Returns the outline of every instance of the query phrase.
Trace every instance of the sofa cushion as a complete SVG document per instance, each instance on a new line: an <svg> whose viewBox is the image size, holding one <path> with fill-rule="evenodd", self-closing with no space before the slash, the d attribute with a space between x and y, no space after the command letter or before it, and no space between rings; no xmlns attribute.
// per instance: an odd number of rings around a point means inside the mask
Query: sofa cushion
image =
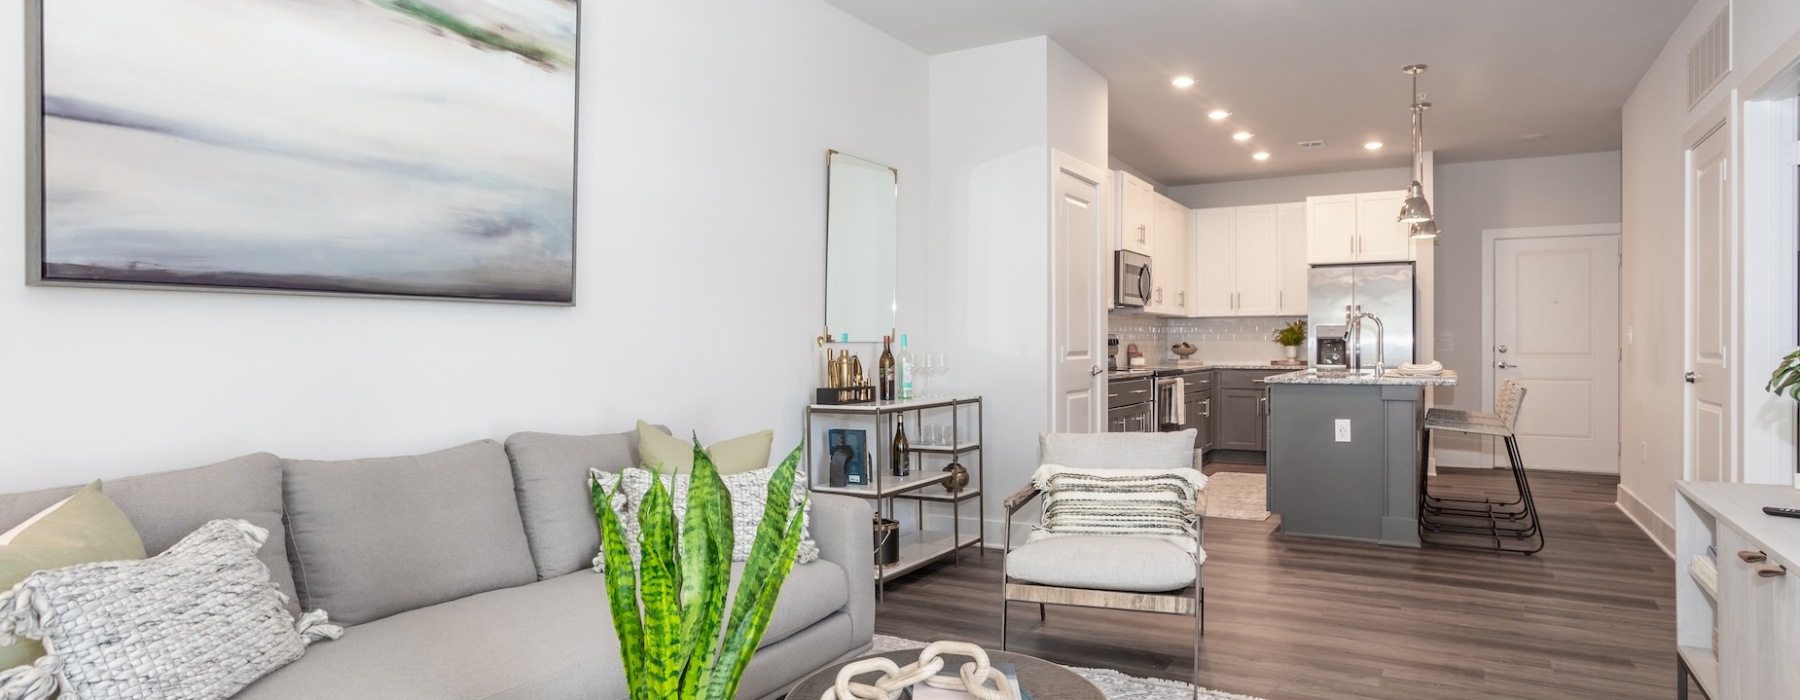
<svg viewBox="0 0 1800 700"><path fill-rule="evenodd" d="M635 430L622 433L584 436L528 432L515 433L506 440L505 449L511 465L518 503L538 579L548 579L588 568L599 546L599 534L587 486L589 469L615 473L637 464L638 435Z"/></svg>
<svg viewBox="0 0 1800 700"><path fill-rule="evenodd" d="M1196 432L1192 429L1174 432L1074 433L1047 433L1040 436L1040 464L1054 464L1081 469L1126 468L1165 470L1196 467L1194 447Z"/></svg>
<svg viewBox="0 0 1800 700"><path fill-rule="evenodd" d="M637 426L642 468L662 474L688 474L692 472L694 459L693 440L672 436L665 428L649 424L639 419ZM720 474L735 474L768 468L774 431L766 429L711 444L704 448Z"/></svg>
<svg viewBox="0 0 1800 700"><path fill-rule="evenodd" d="M497 441L484 440L424 455L343 461L286 460L284 481L296 583L306 609L326 609L334 621L352 625L483 592L533 582L536 578L505 453Z"/></svg>
<svg viewBox="0 0 1800 700"><path fill-rule="evenodd" d="M1006 555L1006 572L1009 577L1050 586L1142 592L1160 592L1180 589L1192 584L1196 575L1194 558L1175 544L1161 539L1145 537L1087 536L1071 536L1039 540L1016 548Z"/></svg>
<svg viewBox="0 0 1800 700"><path fill-rule="evenodd" d="M341 640L310 647L304 660L263 678L236 696L236 700L310 700L316 698L381 698L385 700L466 700L498 698L569 698L620 700L628 697L619 648L609 613L603 577L585 570L519 587L493 591L434 606L401 613L348 630ZM767 648L835 612L828 600L845 598L843 570L826 561L794 567L761 643ZM831 660L814 656L816 664Z"/></svg>
<svg viewBox="0 0 1800 700"><path fill-rule="evenodd" d="M95 481L71 496L38 513L0 536L0 595L37 571L55 569L81 563L144 559L145 553L141 539L127 517L102 491L101 482ZM32 663L44 653L42 645L33 639L19 638L9 645L0 645L0 670Z"/></svg>
<svg viewBox="0 0 1800 700"><path fill-rule="evenodd" d="M281 459L269 453L256 453L200 467L108 480L103 484L106 495L126 514L141 537L146 553L154 556L210 521L217 519L243 519L271 532L268 541L256 555L270 569L270 579L288 599L283 606L297 618L299 603L289 561L283 515ZM25 493L0 495L0 530L10 529L42 509L80 490L80 485Z"/></svg>

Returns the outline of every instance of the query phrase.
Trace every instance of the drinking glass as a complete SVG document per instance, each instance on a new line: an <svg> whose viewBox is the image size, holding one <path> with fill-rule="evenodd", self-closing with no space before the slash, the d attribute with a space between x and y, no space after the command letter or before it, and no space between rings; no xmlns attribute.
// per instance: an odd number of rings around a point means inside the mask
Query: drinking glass
<svg viewBox="0 0 1800 700"><path fill-rule="evenodd" d="M923 380L922 393L923 397L928 399L935 398L930 388L931 384L930 379L935 373L935 361L936 353L921 353L919 357L921 358L921 365L916 368Z"/></svg>
<svg viewBox="0 0 1800 700"><path fill-rule="evenodd" d="M944 354L941 352L933 353L933 373L938 376L942 376L948 373L949 369Z"/></svg>

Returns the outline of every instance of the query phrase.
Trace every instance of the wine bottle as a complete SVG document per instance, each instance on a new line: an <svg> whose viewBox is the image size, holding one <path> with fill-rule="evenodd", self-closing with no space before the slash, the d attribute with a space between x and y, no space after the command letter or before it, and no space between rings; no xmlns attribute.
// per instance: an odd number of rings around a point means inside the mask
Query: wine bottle
<svg viewBox="0 0 1800 700"><path fill-rule="evenodd" d="M891 448L890 470L895 477L905 477L910 475L910 447L904 429L904 416L896 413L896 430Z"/></svg>
<svg viewBox="0 0 1800 700"><path fill-rule="evenodd" d="M896 398L895 391L895 359L891 349L891 336L883 336L883 351L878 361L879 365L878 369L879 375L878 384L879 400L884 401L892 401Z"/></svg>
<svg viewBox="0 0 1800 700"><path fill-rule="evenodd" d="M908 348L908 337L905 333L900 336L901 350L898 359L899 382L900 388L899 396L901 400L909 401L914 398L913 383L913 358Z"/></svg>

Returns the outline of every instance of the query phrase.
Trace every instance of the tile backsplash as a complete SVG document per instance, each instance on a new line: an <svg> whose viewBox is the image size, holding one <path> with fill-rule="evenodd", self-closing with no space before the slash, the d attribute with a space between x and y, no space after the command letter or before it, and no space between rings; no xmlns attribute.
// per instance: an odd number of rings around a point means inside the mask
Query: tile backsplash
<svg viewBox="0 0 1800 700"><path fill-rule="evenodd" d="M1278 359L1284 356L1283 348L1272 340L1276 330L1302 317L1165 318L1136 313L1115 313L1109 315L1109 334L1119 339L1122 358L1124 345L1136 343L1148 359L1155 361L1174 359L1170 346L1181 341L1191 342L1200 349L1195 359L1218 361L1257 361Z"/></svg>

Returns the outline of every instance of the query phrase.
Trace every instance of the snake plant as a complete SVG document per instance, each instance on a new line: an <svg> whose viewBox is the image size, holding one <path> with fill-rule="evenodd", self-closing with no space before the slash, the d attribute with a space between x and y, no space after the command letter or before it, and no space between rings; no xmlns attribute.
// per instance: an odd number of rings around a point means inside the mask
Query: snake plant
<svg viewBox="0 0 1800 700"><path fill-rule="evenodd" d="M729 617L724 616L734 538L730 496L713 463L696 438L685 516L678 520L661 479L652 479L651 489L639 506L641 557L635 567L626 545L624 531L610 501L622 495L590 478L590 495L601 533L607 593L632 700L731 700L766 628L783 583L793 565L801 534L802 513L792 503L792 486L802 447L796 447L777 468L768 487L768 498L749 560L745 565Z"/></svg>
<svg viewBox="0 0 1800 700"><path fill-rule="evenodd" d="M1800 348L1783 357L1781 362L1773 372L1765 389L1778 395L1785 394L1796 400L1800 400Z"/></svg>

